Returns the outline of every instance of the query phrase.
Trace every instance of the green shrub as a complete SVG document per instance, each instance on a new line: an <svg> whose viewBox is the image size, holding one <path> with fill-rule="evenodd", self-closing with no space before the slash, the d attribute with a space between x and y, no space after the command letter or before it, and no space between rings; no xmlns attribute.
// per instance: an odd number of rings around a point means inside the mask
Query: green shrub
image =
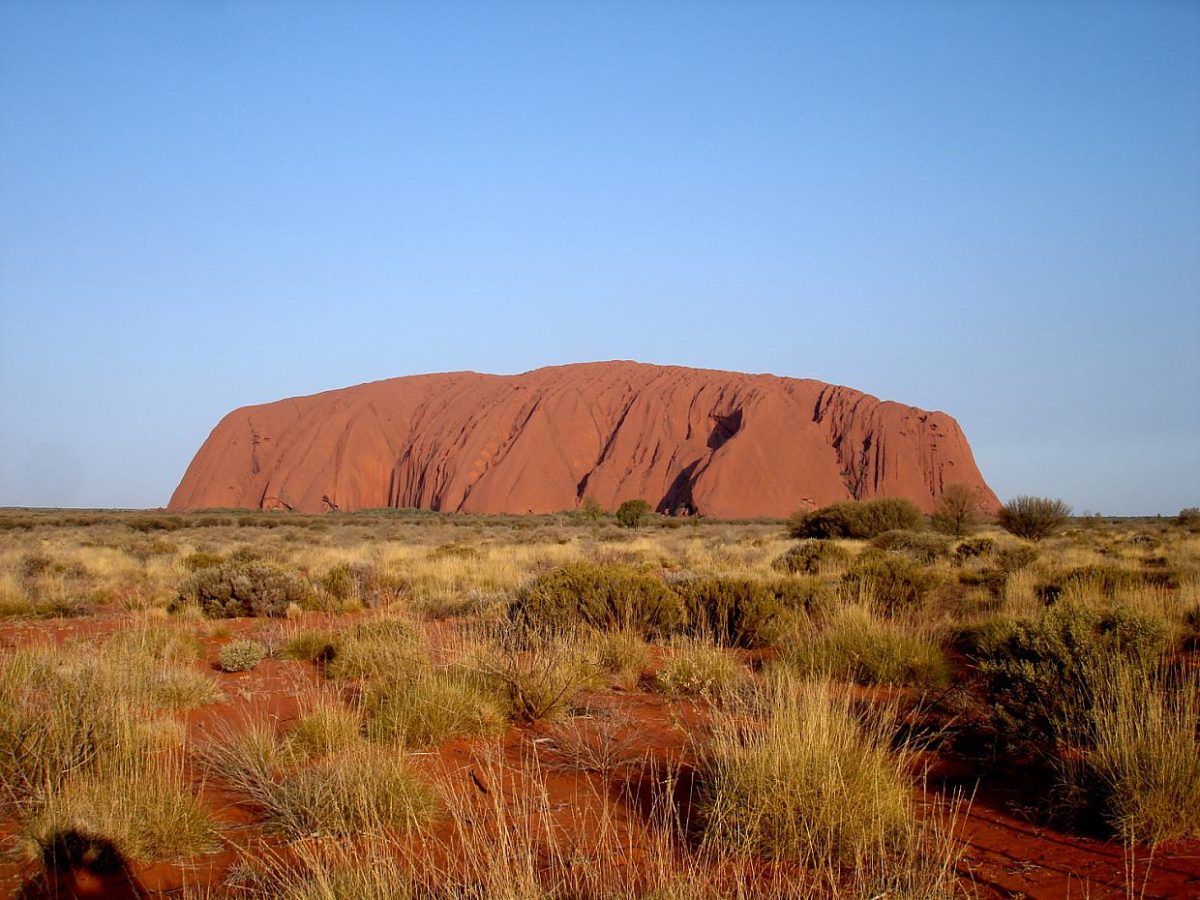
<svg viewBox="0 0 1200 900"><path fill-rule="evenodd" d="M266 648L260 642L246 639L238 639L228 643L221 648L219 655L221 669L226 672L242 672L252 670L266 657Z"/></svg>
<svg viewBox="0 0 1200 900"><path fill-rule="evenodd" d="M640 499L631 499L623 502L619 507L616 513L616 518L619 525L626 528L634 528L639 527L646 522L653 510L647 501Z"/></svg>
<svg viewBox="0 0 1200 900"><path fill-rule="evenodd" d="M998 522L1002 528L1019 537L1034 541L1038 541L1050 536L1061 529L1069 519L1071 512L1071 507L1061 500L1026 496L1019 496L1004 504L998 512Z"/></svg>
<svg viewBox="0 0 1200 900"><path fill-rule="evenodd" d="M946 485L939 499L930 521L933 527L940 532L957 537L961 537L971 532L979 522L980 498L976 491L965 484L955 483Z"/></svg>
<svg viewBox="0 0 1200 900"><path fill-rule="evenodd" d="M1001 731L1021 743L1053 742L1085 735L1093 698L1093 680L1105 664L1117 657L1148 674L1169 644L1169 631L1164 621L1118 605L1104 609L1078 603L1060 602L1035 619L999 620L967 637L966 652L975 659L985 680L987 696Z"/></svg>
<svg viewBox="0 0 1200 900"><path fill-rule="evenodd" d="M848 565L852 558L852 554L844 548L832 541L820 539L810 539L801 542L791 547L783 554L772 562L772 568L791 574L805 574L820 575L831 569L841 569Z"/></svg>
<svg viewBox="0 0 1200 900"><path fill-rule="evenodd" d="M683 602L688 632L694 636L714 641L719 645L751 648L769 645L778 637L783 608L773 592L760 582L749 579L714 576L680 581L672 586Z"/></svg>
<svg viewBox="0 0 1200 900"><path fill-rule="evenodd" d="M951 542L949 538L935 533L898 530L889 530L878 535L871 540L871 546L878 549L904 553L919 562L929 564L948 555Z"/></svg>
<svg viewBox="0 0 1200 900"><path fill-rule="evenodd" d="M276 564L265 562L227 563L198 570L181 582L175 607L197 606L205 615L216 618L249 616L268 617L284 617L292 604L304 605L311 597L311 592L303 580Z"/></svg>
<svg viewBox="0 0 1200 900"><path fill-rule="evenodd" d="M581 625L610 630L629 630L648 638L658 637L677 630L684 622L683 603L660 579L624 567L580 562L569 564L542 575L520 589L510 607L510 619L527 629L545 629L558 632L570 631Z"/></svg>
<svg viewBox="0 0 1200 900"><path fill-rule="evenodd" d="M995 555L995 563L998 569L1006 574L1010 574L1033 564L1040 557L1036 548L1029 544L1021 543L1000 548Z"/></svg>
<svg viewBox="0 0 1200 900"><path fill-rule="evenodd" d="M795 538L844 538L869 539L888 530L917 530L924 525L924 515L911 501L901 498L888 498L862 502L846 501L794 516L789 521L789 531Z"/></svg>
<svg viewBox="0 0 1200 900"><path fill-rule="evenodd" d="M884 612L890 614L921 607L937 581L936 576L911 559L879 551L862 553L853 568L842 577L842 585L853 593L869 591L871 600Z"/></svg>
<svg viewBox="0 0 1200 900"><path fill-rule="evenodd" d="M1193 533L1200 533L1200 507L1191 507L1182 509L1176 519L1176 524Z"/></svg>
<svg viewBox="0 0 1200 900"><path fill-rule="evenodd" d="M927 640L908 633L888 622L879 619L863 606L848 606L837 612L819 633L790 647L783 657L783 663L798 674L806 676L832 675L863 684L888 684L933 687L948 684L950 675L949 664L941 648Z"/></svg>

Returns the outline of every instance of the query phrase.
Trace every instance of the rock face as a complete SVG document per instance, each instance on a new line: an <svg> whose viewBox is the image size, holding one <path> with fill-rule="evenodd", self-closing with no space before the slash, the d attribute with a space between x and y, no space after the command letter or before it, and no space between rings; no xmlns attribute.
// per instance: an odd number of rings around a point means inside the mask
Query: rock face
<svg viewBox="0 0 1200 900"><path fill-rule="evenodd" d="M545 368L514 376L450 373L398 378L235 410L222 419L196 455L170 501L169 508L279 508L310 512L385 507L490 513L550 512L573 509L589 496L609 510L628 498L644 498L661 511L685 511L718 517L777 517L840 500L904 496L931 511L945 485L958 482L974 487L985 510L999 505L978 471L966 439L954 419L816 381L624 362L605 362Z"/></svg>

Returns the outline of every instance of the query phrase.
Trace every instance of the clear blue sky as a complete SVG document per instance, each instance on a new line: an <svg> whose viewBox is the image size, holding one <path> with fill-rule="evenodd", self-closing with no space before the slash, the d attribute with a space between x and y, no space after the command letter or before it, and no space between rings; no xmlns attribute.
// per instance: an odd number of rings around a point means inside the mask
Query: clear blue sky
<svg viewBox="0 0 1200 900"><path fill-rule="evenodd" d="M818 378L957 416L997 493L1061 496L1077 508L1114 514L1169 513L1200 502L1200 3L692 3L0 2L0 505L153 506L165 503L193 453L222 414L237 406L403 374L463 369L512 373L548 364L616 358Z"/></svg>

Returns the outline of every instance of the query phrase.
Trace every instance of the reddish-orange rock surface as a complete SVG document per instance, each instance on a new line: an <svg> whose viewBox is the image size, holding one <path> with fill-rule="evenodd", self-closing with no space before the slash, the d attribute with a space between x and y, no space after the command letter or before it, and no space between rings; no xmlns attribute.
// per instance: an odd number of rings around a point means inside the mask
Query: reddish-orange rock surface
<svg viewBox="0 0 1200 900"><path fill-rule="evenodd" d="M235 410L223 418L197 453L170 501L170 508L284 508L305 511L391 507L494 513L552 512L575 508L588 496L610 510L629 498L644 498L660 510L687 510L715 517L784 517L799 509L852 498L908 497L928 512L948 483L964 483L977 490L985 510L999 505L979 472L961 429L951 416L884 401L858 391L811 380L621 362L603 362L544 368L511 377L463 372L397 378Z"/></svg>

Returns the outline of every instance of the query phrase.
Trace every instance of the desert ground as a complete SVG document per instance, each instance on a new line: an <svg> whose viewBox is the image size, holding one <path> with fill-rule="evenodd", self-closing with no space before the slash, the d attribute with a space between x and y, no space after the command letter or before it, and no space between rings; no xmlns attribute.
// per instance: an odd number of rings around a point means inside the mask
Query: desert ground
<svg viewBox="0 0 1200 900"><path fill-rule="evenodd" d="M387 510L347 514L0 511L0 894L21 897L553 898L1014 897L1200 897L1200 532L1194 519L1073 519L1042 540L1022 540L990 522L942 534L920 521L865 537L811 538L813 521L717 521L652 517L625 528L603 509L564 515L493 517Z"/></svg>

